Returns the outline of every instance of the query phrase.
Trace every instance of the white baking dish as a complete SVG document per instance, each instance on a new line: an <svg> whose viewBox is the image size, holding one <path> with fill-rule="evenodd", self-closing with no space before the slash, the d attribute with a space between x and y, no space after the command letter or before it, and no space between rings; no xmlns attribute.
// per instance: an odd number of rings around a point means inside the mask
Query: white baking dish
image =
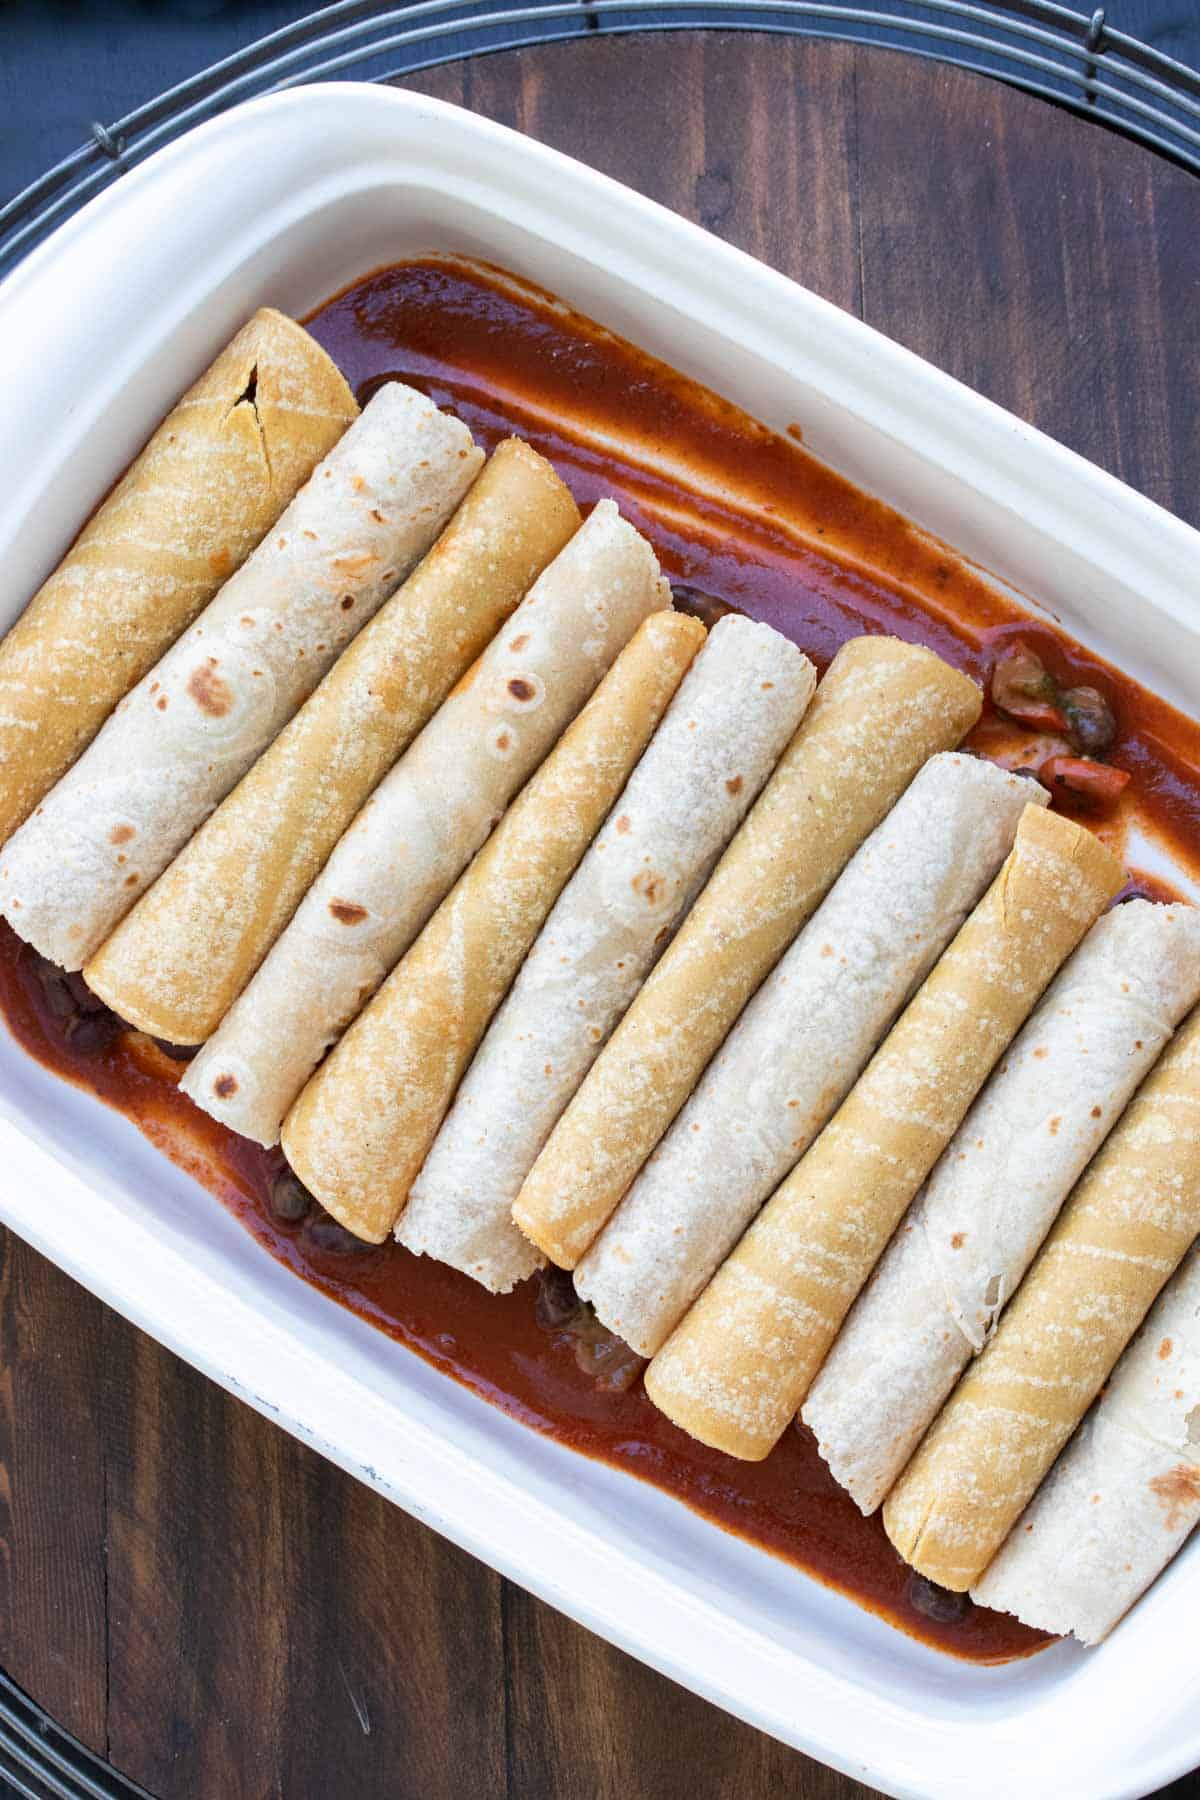
<svg viewBox="0 0 1200 1800"><path fill-rule="evenodd" d="M260 301L300 313L367 269L424 250L472 252L532 278L780 428L799 420L809 447L1023 591L1036 593L1072 633L1193 712L1200 710L1196 590L1200 537L1134 493L836 309L633 193L515 134L438 103L367 85L300 89L242 107L163 151L74 218L0 287L0 549L6 625L178 391ZM802 1574L710 1526L658 1491L541 1439L458 1387L277 1266L212 1198L162 1159L129 1124L44 1072L7 1039L0 1041L0 1217L131 1320L351 1472L577 1619L762 1729L892 1794L1007 1800L1016 1792L1091 1800L1146 1794L1200 1761L1200 1545L1194 1544L1107 1646L1091 1655L1060 1645L1028 1662L991 1670L960 1664L912 1641Z"/></svg>

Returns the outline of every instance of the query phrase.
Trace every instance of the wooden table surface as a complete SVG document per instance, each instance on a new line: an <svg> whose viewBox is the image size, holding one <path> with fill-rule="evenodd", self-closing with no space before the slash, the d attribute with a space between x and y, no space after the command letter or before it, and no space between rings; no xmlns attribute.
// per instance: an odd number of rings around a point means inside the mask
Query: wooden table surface
<svg viewBox="0 0 1200 1800"><path fill-rule="evenodd" d="M350 1480L149 1341L11 1236L0 1237L0 1665L68 1728L163 1800L686 1800L858 1800L869 1791L758 1735L590 1636ZM1098 127L980 78L883 52L757 36L694 34L589 40L453 65L407 83L540 137L662 201L859 315L1185 517L1200 524L1200 356L1200 181ZM1199 1800L1195 1775L1170 1791Z"/></svg>

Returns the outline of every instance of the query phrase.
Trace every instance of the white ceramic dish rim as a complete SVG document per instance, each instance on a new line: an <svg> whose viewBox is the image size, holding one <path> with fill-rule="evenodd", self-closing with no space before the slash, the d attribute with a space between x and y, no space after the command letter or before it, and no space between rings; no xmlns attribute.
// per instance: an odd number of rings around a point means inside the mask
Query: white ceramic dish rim
<svg viewBox="0 0 1200 1800"><path fill-rule="evenodd" d="M810 447L1063 616L1073 632L1175 700L1200 711L1193 593L1200 538L1160 509L816 297L628 190L503 128L434 102L380 88L341 83L251 102L164 150L69 222L0 287L0 368L9 409L0 433L0 538L10 618L183 382L260 300L302 311L365 269L423 248L474 250L527 274L777 425L800 419ZM427 1369L271 1263L229 1217L124 1124L5 1045L0 1061L0 1216L39 1249L148 1332L325 1454L533 1591L693 1689L804 1751L897 1795L1001 1797L1045 1790L1048 1745L1054 1745L1053 1792L1082 1800L1145 1794L1200 1761L1200 1674L1189 1651L1200 1581L1194 1546L1106 1648L1090 1657L1060 1646L1027 1664L986 1672L936 1657L796 1572L718 1533L652 1490L546 1443Z"/></svg>

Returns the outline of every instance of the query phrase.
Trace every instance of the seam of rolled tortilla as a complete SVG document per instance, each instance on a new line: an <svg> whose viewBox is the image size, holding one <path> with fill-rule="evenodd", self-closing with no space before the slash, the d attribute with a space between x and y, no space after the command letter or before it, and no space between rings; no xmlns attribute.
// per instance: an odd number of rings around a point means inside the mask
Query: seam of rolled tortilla
<svg viewBox="0 0 1200 1800"><path fill-rule="evenodd" d="M1156 1065L1071 1196L987 1347L962 1378L884 1505L884 1528L901 1555L932 1580L956 1590L968 1590L981 1577L1200 1229L1200 1013L1193 1013Z"/></svg>
<svg viewBox="0 0 1200 1800"><path fill-rule="evenodd" d="M270 308L249 320L167 416L0 644L0 843L11 835L88 744L124 695L140 680L255 547L359 411L347 384L325 352L299 325Z"/></svg>
<svg viewBox="0 0 1200 1800"><path fill-rule="evenodd" d="M1135 1340L1125 1352L1095 1408L1077 1432L972 1593L978 1604L1013 1613L1033 1627L1074 1636L1090 1646L1103 1640L1164 1569L1200 1521L1200 1249L1194 1249L1163 1292Z"/></svg>
<svg viewBox="0 0 1200 1800"><path fill-rule="evenodd" d="M591 1244L680 1109L743 1008L862 843L931 754L952 747L978 718L982 700L974 683L930 652L887 637L850 640L836 655L799 730L689 915L555 1127L521 1189L521 1226L554 1262L571 1269Z"/></svg>
<svg viewBox="0 0 1200 1800"><path fill-rule="evenodd" d="M868 1514L880 1505L972 1355L980 1351L1067 1196L1185 1014L1200 1000L1200 911L1192 907L1156 905L1138 898L1102 916L1056 979L957 1131L854 1307L808 1395L802 1413L835 1477Z"/></svg>
<svg viewBox="0 0 1200 1800"><path fill-rule="evenodd" d="M86 966L85 979L118 1015L162 1040L198 1044L210 1035L269 950L341 836L370 793L580 523L574 501L547 461L517 439L502 442L418 568L355 638L304 705Z"/></svg>
<svg viewBox="0 0 1200 1800"><path fill-rule="evenodd" d="M671 604L651 546L604 499L546 570L488 650L376 790L219 1031L222 1061L208 1090L216 1116L231 1077L262 1137L272 1136L318 1062L403 954L501 816L507 803L552 747L643 619ZM339 1191L340 1146L316 1129L316 1109L300 1103L292 1111L287 1140L305 1167L297 1171L353 1231L357 1216L376 1217L373 1198ZM403 884L394 879L398 858L407 875Z"/></svg>
<svg viewBox="0 0 1200 1800"><path fill-rule="evenodd" d="M392 382L381 388L318 468L275 527L185 634L126 697L77 763L47 796L0 855L0 899L13 928L44 955L70 969L79 969L286 722L361 625L373 615L432 542L484 460L463 425L412 390Z"/></svg>
<svg viewBox="0 0 1200 1800"><path fill-rule="evenodd" d="M841 1107L787 1178L646 1374L647 1393L673 1421L706 1442L752 1461L766 1455L791 1421L855 1299L908 1205L1002 1053L1062 963L1121 884L1124 871L1111 853L1082 827L1031 805L1022 816L1012 849L994 882L901 1015Z"/></svg>
<svg viewBox="0 0 1200 1800"><path fill-rule="evenodd" d="M541 1259L511 1216L522 1181L555 1121L768 776L811 699L815 678L812 666L793 644L766 625L730 615L716 625L599 835L552 911L478 1050L410 1195L397 1232L401 1242L450 1262L490 1286L516 1268L528 1275Z"/></svg>
<svg viewBox="0 0 1200 1800"><path fill-rule="evenodd" d="M576 1270L576 1286L604 1323L644 1356L656 1353L766 1199L805 1150L852 1086L890 1022L954 933L1005 857L1028 799L1047 800L1039 785L969 756L946 753L931 759L886 820L857 852L824 903L754 998L663 1141Z"/></svg>
<svg viewBox="0 0 1200 1800"><path fill-rule="evenodd" d="M698 621L673 612L658 612L643 622L587 702L383 986L334 1050L321 1101L326 1111L341 1108L345 1136L353 1140L364 1115L376 1120L377 1193L380 1215L396 1215L453 1098L455 1088L551 907L598 831L706 635ZM496 1291L506 1289L537 1266L535 1254L510 1224L508 1239L487 1246L487 1263Z"/></svg>

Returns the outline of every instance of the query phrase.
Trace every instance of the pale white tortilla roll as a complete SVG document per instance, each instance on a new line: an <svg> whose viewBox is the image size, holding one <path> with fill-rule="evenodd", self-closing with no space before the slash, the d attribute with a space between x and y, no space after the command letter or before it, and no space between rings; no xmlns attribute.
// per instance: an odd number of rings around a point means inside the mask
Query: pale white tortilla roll
<svg viewBox="0 0 1200 1800"><path fill-rule="evenodd" d="M507 618L535 578L578 528L579 514L568 491L548 462L518 439L502 442L422 562L348 647L299 711L87 964L84 978L119 1017L162 1040L198 1045L212 1034L295 910L340 838L378 783Z"/></svg>
<svg viewBox="0 0 1200 1800"><path fill-rule="evenodd" d="M513 1222L511 1205L549 1132L792 736L813 693L816 672L796 647L768 626L728 616L716 625L604 827L550 914L501 1009L484 1037L413 1188L395 1235L409 1248L436 1256L493 1287L515 1267L527 1275L541 1262L540 1254ZM399 1168L395 1190L401 1198L416 1169Z"/></svg>
<svg viewBox="0 0 1200 1800"><path fill-rule="evenodd" d="M756 995L660 1146L576 1270L576 1287L606 1325L642 1355L654 1355L756 1213L842 1100L905 999L927 972L1003 860L1026 804L1047 799L1039 785L970 756L945 753L930 759L885 821L860 848L808 925Z"/></svg>
<svg viewBox="0 0 1200 1800"><path fill-rule="evenodd" d="M900 1554L929 1579L960 1592L976 1585L1105 1382L1125 1347L1200 1232L1200 1013L1193 1013L1168 1046L1074 1191L984 1351L969 1367L883 1506L884 1527Z"/></svg>
<svg viewBox="0 0 1200 1800"><path fill-rule="evenodd" d="M277 1140L281 1120L329 1045L340 1035L408 947L532 771L538 766L643 619L671 604L651 546L604 500L545 571L476 665L373 793L220 1029L188 1071L185 1089L220 1119L235 1102L237 1127L262 1143ZM370 1198L336 1200L338 1148L311 1140L300 1112L289 1143L311 1174L313 1190L349 1226Z"/></svg>
<svg viewBox="0 0 1200 1800"><path fill-rule="evenodd" d="M835 656L797 733L701 895L555 1127L521 1189L521 1228L560 1266L572 1269L596 1237L681 1108L746 1003L828 891L841 870L929 756L955 745L980 715L980 691L969 678L926 650L888 637L851 639Z"/></svg>
<svg viewBox="0 0 1200 1800"><path fill-rule="evenodd" d="M302 489L273 530L189 629L129 693L77 763L47 796L0 855L0 904L17 933L62 967L78 970L282 727L347 643L424 554L477 473L483 458L464 426L412 390L394 382L380 389Z"/></svg>
<svg viewBox="0 0 1200 1800"><path fill-rule="evenodd" d="M0 645L0 841L9 837L91 740L119 701L157 661L255 547L359 410L343 377L317 343L300 326L272 309L261 309L241 330L180 400L94 515Z"/></svg>
<svg viewBox="0 0 1200 1800"><path fill-rule="evenodd" d="M1200 1520L1200 1251L1193 1252L1155 1305L1140 1333L1115 1370L1100 1401L1062 1455L971 1595L980 1605L1014 1614L1027 1624L1094 1645L1106 1637L1173 1558Z"/></svg>
<svg viewBox="0 0 1200 1800"><path fill-rule="evenodd" d="M706 635L698 619L663 610L646 619L381 989L340 1041L308 1090L325 1114L341 1112L341 1137L370 1165L362 1184L381 1235L394 1221L476 1048L553 905L608 814ZM482 1217L474 1241L472 1270L499 1292L530 1273L538 1258L505 1215L501 1221ZM467 1222L451 1229L464 1257ZM368 1138L361 1132L364 1117L373 1121Z"/></svg>
<svg viewBox="0 0 1200 1800"><path fill-rule="evenodd" d="M801 1411L833 1473L866 1514L879 1507L973 1354L980 1351L1070 1191L1181 1020L1200 998L1200 910L1133 900L1101 918L1063 969L960 1127L848 1318Z"/></svg>

